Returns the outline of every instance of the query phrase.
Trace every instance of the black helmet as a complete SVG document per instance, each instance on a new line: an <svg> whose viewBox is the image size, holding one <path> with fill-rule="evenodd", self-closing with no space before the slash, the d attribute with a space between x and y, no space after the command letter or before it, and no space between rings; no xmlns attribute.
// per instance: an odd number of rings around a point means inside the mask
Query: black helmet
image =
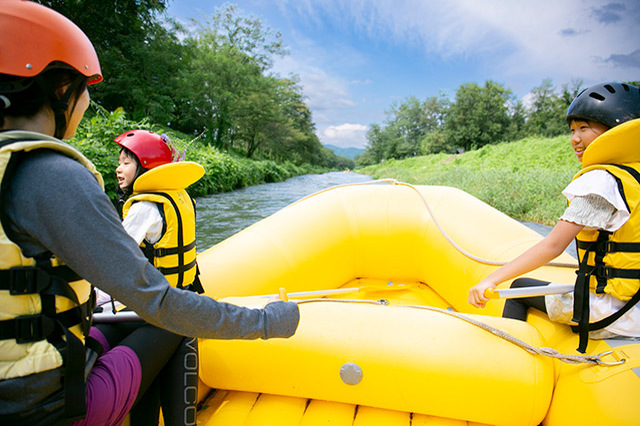
<svg viewBox="0 0 640 426"><path fill-rule="evenodd" d="M568 123L576 119L580 119L594 121L608 126L612 128L629 120L640 118L640 88L631 85L615 82L610 82L594 85L584 90L573 100L568 109L566 117Z"/></svg>

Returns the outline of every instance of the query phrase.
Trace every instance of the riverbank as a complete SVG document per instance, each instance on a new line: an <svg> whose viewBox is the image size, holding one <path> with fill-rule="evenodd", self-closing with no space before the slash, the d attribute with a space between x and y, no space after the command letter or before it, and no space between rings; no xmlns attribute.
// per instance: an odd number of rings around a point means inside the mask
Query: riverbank
<svg viewBox="0 0 640 426"><path fill-rule="evenodd" d="M120 147L112 140L125 131L133 129L142 129L151 130L159 134L166 133L179 152L184 152L187 160L197 162L205 168L205 176L187 189L193 198L266 183L283 181L295 176L328 172L329 168L308 164L295 164L289 161L279 162L268 160L255 160L224 152L202 143L198 137L191 137L145 122L134 122L126 119L124 111L120 109L110 113L94 104L93 116L82 121L73 139L67 142L79 150L94 163L104 180L106 193L115 204L117 198L116 193L117 181L115 172L118 162Z"/></svg>
<svg viewBox="0 0 640 426"><path fill-rule="evenodd" d="M566 200L561 192L581 166L570 147L568 135L554 138L527 138L520 141L486 146L478 150L456 155L440 154L416 157L402 160L388 160L380 164L358 169L357 172L369 175L376 179L391 178L413 184L450 186L460 188L510 216L519 220L549 225L554 225L566 207Z"/></svg>

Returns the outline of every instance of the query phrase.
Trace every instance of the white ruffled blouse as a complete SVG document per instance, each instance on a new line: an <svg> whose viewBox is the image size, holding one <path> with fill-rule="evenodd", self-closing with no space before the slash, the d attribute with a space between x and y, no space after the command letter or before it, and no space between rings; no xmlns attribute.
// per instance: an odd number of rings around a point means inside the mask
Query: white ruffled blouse
<svg viewBox="0 0 640 426"><path fill-rule="evenodd" d="M599 229L613 232L619 229L630 217L630 213L620 193L615 178L605 170L594 170L584 174L570 183L562 192L571 203L560 219L582 225L587 229ZM590 332L590 337L594 339L603 339L619 336L640 337L640 307L636 305L619 319L604 329ZM558 322L570 324L573 313L573 293L558 295L545 295L545 303L550 319ZM590 293L590 322L594 322L613 314L626 303L608 294L598 294Z"/></svg>

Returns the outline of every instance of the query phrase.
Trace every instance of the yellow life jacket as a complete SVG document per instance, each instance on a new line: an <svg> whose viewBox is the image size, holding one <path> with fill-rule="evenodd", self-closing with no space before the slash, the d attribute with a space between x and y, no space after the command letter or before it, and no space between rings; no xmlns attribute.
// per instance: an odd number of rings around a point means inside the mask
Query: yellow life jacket
<svg viewBox="0 0 640 426"><path fill-rule="evenodd" d="M51 254L36 259L24 256L19 247L6 235L3 217L0 226L0 380L15 378L51 370L63 366L62 350L65 354L65 398L66 402L81 397L79 410L70 417L84 416L84 375L85 357L84 340L90 325L93 300L93 290L91 284L83 280ZM79 162L92 172L102 187L102 178L90 161L72 147L54 138L32 132L16 131L0 132L0 171L1 191L11 178L13 168L24 153L38 149L55 150Z"/></svg>
<svg viewBox="0 0 640 426"><path fill-rule="evenodd" d="M618 186L631 215L625 224L613 233L604 231L583 229L577 236L577 243L579 258L585 260L587 266L592 269L589 279L590 290L598 294L607 293L623 301L629 300L640 289L640 212L638 208L640 201L640 163L616 165L592 165L581 170L574 179L590 171L598 169L607 171L617 180ZM584 259L586 254L588 258Z"/></svg>
<svg viewBox="0 0 640 426"><path fill-rule="evenodd" d="M640 119L626 122L605 132L589 145L583 155L583 169L573 178L575 179L592 170L605 170L615 178L621 195L630 213L629 219L615 232L583 229L576 237L580 263L574 296L574 313L573 320L578 323L577 329L580 333L580 345L578 350L582 352L586 349L588 331L601 329L611 324L640 301L640 133ZM589 291L599 294L607 293L627 303L619 311L595 323L589 323Z"/></svg>
<svg viewBox="0 0 640 426"><path fill-rule="evenodd" d="M192 285L196 280L197 274L196 253L195 216L195 203L185 190L190 185L194 183L204 175L204 168L195 162L178 162L163 165L150 170L138 177L134 182L132 195L123 206L123 217L125 219L133 203L140 201L149 201L159 205L163 216L163 232L161 237L154 245L144 241L140 244L143 251L150 261L167 279L171 285L180 288Z"/></svg>

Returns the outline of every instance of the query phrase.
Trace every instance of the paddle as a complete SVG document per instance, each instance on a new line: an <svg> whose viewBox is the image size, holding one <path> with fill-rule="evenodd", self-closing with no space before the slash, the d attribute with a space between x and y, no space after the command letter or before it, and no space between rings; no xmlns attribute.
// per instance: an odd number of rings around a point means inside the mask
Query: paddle
<svg viewBox="0 0 640 426"><path fill-rule="evenodd" d="M129 321L142 321L142 318L139 317L138 314L132 311L119 311L114 313L113 311L106 311L98 313L94 313L92 317L93 318L93 322L98 323L120 322Z"/></svg>
<svg viewBox="0 0 640 426"><path fill-rule="evenodd" d="M484 293L485 297L492 299L502 299L517 298L541 296L553 294L560 294L572 292L574 289L574 284L565 284L551 283L546 286L537 286L516 288L500 289L486 289Z"/></svg>
<svg viewBox="0 0 640 426"><path fill-rule="evenodd" d="M280 288L278 294L261 295L251 296L245 296L247 299L256 298L278 299L282 301L289 301L290 298L297 298L320 297L359 292L365 287L354 287L350 288L330 289L322 290L287 293L284 288ZM110 310L93 314L93 321L97 323L119 322L128 321L143 321L134 311L119 311L115 313ZM394 288L403 287L404 285L394 285Z"/></svg>

